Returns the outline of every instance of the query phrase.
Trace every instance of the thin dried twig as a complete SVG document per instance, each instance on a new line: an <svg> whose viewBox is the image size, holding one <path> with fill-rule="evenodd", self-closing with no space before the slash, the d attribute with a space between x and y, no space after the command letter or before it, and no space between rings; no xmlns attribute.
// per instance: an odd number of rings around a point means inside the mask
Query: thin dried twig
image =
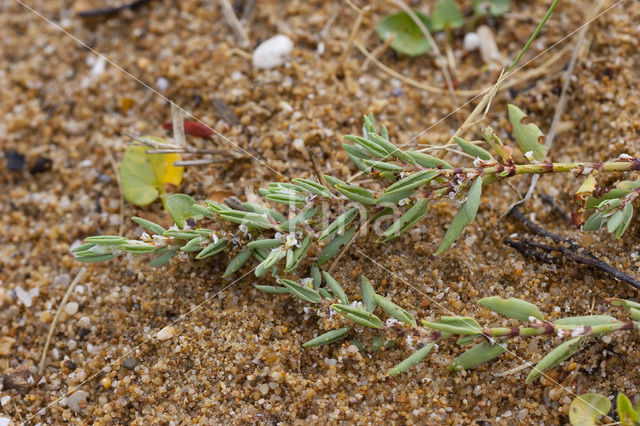
<svg viewBox="0 0 640 426"><path fill-rule="evenodd" d="M38 370L39 374L43 375L47 353L58 319L72 292L75 287L80 281L84 276L87 270L87 267L81 267L79 271L76 275L74 279L69 286L58 308L50 326L48 335L46 340Z"/></svg>
<svg viewBox="0 0 640 426"><path fill-rule="evenodd" d="M377 58L383 54L389 47L396 37L396 33L392 33L383 43L375 48L371 53L373 57ZM366 58L361 67L361 71L366 71L368 68L371 62L369 58Z"/></svg>
<svg viewBox="0 0 640 426"><path fill-rule="evenodd" d="M250 43L246 32L244 28L238 19L229 0L219 0L220 5L225 19L227 23L232 30L235 36L238 43L241 47L248 47Z"/></svg>
<svg viewBox="0 0 640 426"><path fill-rule="evenodd" d="M355 38L359 30L365 15L369 12L371 6L367 6L361 9L356 7L353 3L349 2L352 8L353 8L359 13L355 21L345 47L339 59L338 60L333 74L335 75L339 74L342 70L346 59L350 53L355 41Z"/></svg>
<svg viewBox="0 0 640 426"><path fill-rule="evenodd" d="M516 206L508 213L528 228L531 232L544 238L548 238L556 244L551 245L534 241L530 239L523 238L518 241L508 238L503 241L503 243L519 251L523 256L532 258L545 263L556 264L564 262L564 257L576 263L586 265L630 286L637 290L640 290L640 281L637 280L598 258L587 249L581 246L571 239L555 234L542 228L538 225L524 216L525 215ZM563 256L554 256L552 252L560 252Z"/></svg>

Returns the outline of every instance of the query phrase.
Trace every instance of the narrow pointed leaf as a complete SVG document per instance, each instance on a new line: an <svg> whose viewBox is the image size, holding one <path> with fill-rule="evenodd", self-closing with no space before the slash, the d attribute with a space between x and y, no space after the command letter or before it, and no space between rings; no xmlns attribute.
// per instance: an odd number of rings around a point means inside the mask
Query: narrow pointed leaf
<svg viewBox="0 0 640 426"><path fill-rule="evenodd" d="M156 234L163 235L166 230L161 226L155 223L145 219L138 217L133 216L131 219L138 224L144 228Z"/></svg>
<svg viewBox="0 0 640 426"><path fill-rule="evenodd" d="M310 277L312 278L313 282L313 288L316 290L321 286L322 282L322 277L320 269L315 265L313 265L310 272Z"/></svg>
<svg viewBox="0 0 640 426"><path fill-rule="evenodd" d="M408 230L421 220L426 215L428 207L428 200L423 198L419 200L383 233L382 237L382 241L386 241L402 234Z"/></svg>
<svg viewBox="0 0 640 426"><path fill-rule="evenodd" d="M371 313L376 309L377 303L375 297L376 293L370 281L363 275L361 278L361 291L362 301L365 307L366 311Z"/></svg>
<svg viewBox="0 0 640 426"><path fill-rule="evenodd" d="M203 259L207 257L212 256L218 253L226 248L226 239L221 239L217 242L213 242L206 246L196 257L196 259Z"/></svg>
<svg viewBox="0 0 640 426"><path fill-rule="evenodd" d="M262 240L257 240L249 242L247 245L248 248L254 248L271 249L282 245L283 244L281 240L277 239L264 239Z"/></svg>
<svg viewBox="0 0 640 426"><path fill-rule="evenodd" d="M402 322L408 324L415 326L416 322L413 316L408 312L404 309L387 299L380 295L376 294L375 293L374 297L377 304L379 306L389 315Z"/></svg>
<svg viewBox="0 0 640 426"><path fill-rule="evenodd" d="M495 161L492 155L486 150L477 145L474 144L462 138L458 137L454 137L454 140L463 151L473 156L482 160L489 161Z"/></svg>
<svg viewBox="0 0 640 426"><path fill-rule="evenodd" d="M411 355L403 361L388 372L387 375L391 377L395 376L408 370L412 368L428 355L435 345L436 343L432 342L427 344L423 347Z"/></svg>
<svg viewBox="0 0 640 426"><path fill-rule="evenodd" d="M429 322L422 319L422 324L425 326L442 332L459 335L477 335L482 333L482 329L476 320L470 317L454 316L445 316L434 322Z"/></svg>
<svg viewBox="0 0 640 426"><path fill-rule="evenodd" d="M308 191L322 198L328 198L332 196L329 190L321 184L307 179L296 178L291 181L302 187Z"/></svg>
<svg viewBox="0 0 640 426"><path fill-rule="evenodd" d="M169 260L177 254L178 250L174 248L170 249L165 248L156 252L161 255L148 263L148 265L153 267L162 266L168 263Z"/></svg>
<svg viewBox="0 0 640 426"><path fill-rule="evenodd" d="M469 192L469 194L465 203L455 216L444 237L436 253L437 256L449 248L462 232L466 226L474 221L481 198L482 184L482 179L476 179L473 184Z"/></svg>
<svg viewBox="0 0 640 426"><path fill-rule="evenodd" d="M440 174L440 172L431 170L424 170L412 174L396 182L388 187L384 192L384 194L391 194L400 191L411 190L419 187L426 184L432 180Z"/></svg>
<svg viewBox="0 0 640 426"><path fill-rule="evenodd" d="M348 299L344 290L334 278L327 272L323 270L322 274L328 286L336 297L340 300L342 304L348 305L349 303Z"/></svg>
<svg viewBox="0 0 640 426"><path fill-rule="evenodd" d="M299 284L295 282L290 280L282 279L281 282L291 293L295 295L301 299L310 303L320 303L322 299L320 295L314 290L307 287L300 286Z"/></svg>
<svg viewBox="0 0 640 426"><path fill-rule="evenodd" d="M246 249L235 256L229 263L223 275L224 279L237 271L248 261L252 254L253 249Z"/></svg>
<svg viewBox="0 0 640 426"><path fill-rule="evenodd" d="M579 336L563 343L554 349L536 364L536 365L526 378L527 383L532 381L542 376L544 372L556 366L576 353L583 338L583 336Z"/></svg>
<svg viewBox="0 0 640 426"><path fill-rule="evenodd" d="M490 310L505 316L511 318L526 322L530 322L530 317L533 317L539 320L545 320L543 315L536 306L528 302L514 298L504 299L498 296L492 296L480 299L478 303L482 306Z"/></svg>
<svg viewBox="0 0 640 426"><path fill-rule="evenodd" d="M310 247L312 242L312 237L309 233L303 240L300 244L300 247L287 251L287 260L285 268L285 272L290 272L296 269L299 264L301 263ZM291 253L290 260L289 257L289 253Z"/></svg>
<svg viewBox="0 0 640 426"><path fill-rule="evenodd" d="M346 318L351 320L359 324L372 328L379 329L382 325L382 321L378 317L373 314L368 312L365 310L360 308L342 304L333 304L332 307L335 311Z"/></svg>
<svg viewBox="0 0 640 426"><path fill-rule="evenodd" d="M323 249L318 257L317 264L319 266L327 262L340 251L342 247L350 241L353 237L356 230L356 226L352 226L342 235L338 235L331 240Z"/></svg>
<svg viewBox="0 0 640 426"><path fill-rule="evenodd" d="M568 317L564 318L554 321L554 324L561 325L590 326L604 325L618 322L618 320L610 316L606 315L594 315L590 316L584 316Z"/></svg>
<svg viewBox="0 0 640 426"><path fill-rule="evenodd" d="M351 328L345 327L330 331L310 340L303 344L303 347L307 348L330 344L338 341L343 339Z"/></svg>
<svg viewBox="0 0 640 426"><path fill-rule="evenodd" d="M358 208L354 207L344 213L334 220L330 225L325 228L318 239L318 241L322 241L333 236L337 232L349 225L353 221L357 215L359 210Z"/></svg>
<svg viewBox="0 0 640 426"><path fill-rule="evenodd" d="M283 287L266 285L255 285L254 287L260 291L271 294L288 294L290 293L288 288L287 287Z"/></svg>
<svg viewBox="0 0 640 426"><path fill-rule="evenodd" d="M447 368L451 371L460 371L460 369L470 369L498 357L507 350L505 347L499 344L492 345L486 341L478 344L467 350L453 361Z"/></svg>
<svg viewBox="0 0 640 426"><path fill-rule="evenodd" d="M427 168L440 169L451 169L454 167L444 160L430 155L409 150L407 152L419 165Z"/></svg>

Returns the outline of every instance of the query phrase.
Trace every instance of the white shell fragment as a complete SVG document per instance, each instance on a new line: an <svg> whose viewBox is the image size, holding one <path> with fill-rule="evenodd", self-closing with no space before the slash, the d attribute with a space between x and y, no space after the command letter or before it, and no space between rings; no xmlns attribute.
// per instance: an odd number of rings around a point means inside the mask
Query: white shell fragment
<svg viewBox="0 0 640 426"><path fill-rule="evenodd" d="M469 52L474 51L478 49L480 45L480 38L479 38L477 33L473 32L470 32L466 33L464 38L463 45L464 50L469 51Z"/></svg>
<svg viewBox="0 0 640 426"><path fill-rule="evenodd" d="M158 340L167 340L174 336L175 332L174 328L170 326L167 326L162 329L158 332L156 336Z"/></svg>
<svg viewBox="0 0 640 426"><path fill-rule="evenodd" d="M288 37L284 35L277 35L263 42L254 50L252 58L252 65L257 68L261 68L266 69L276 67L284 64L291 53L293 49L293 41Z"/></svg>

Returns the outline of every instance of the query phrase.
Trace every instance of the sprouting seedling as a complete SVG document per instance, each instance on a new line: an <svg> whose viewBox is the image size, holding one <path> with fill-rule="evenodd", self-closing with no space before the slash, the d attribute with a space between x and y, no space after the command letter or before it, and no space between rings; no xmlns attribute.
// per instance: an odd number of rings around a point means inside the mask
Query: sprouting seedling
<svg viewBox="0 0 640 426"><path fill-rule="evenodd" d="M178 153L160 154L146 154L148 147L137 145L130 145L125 152L119 171L123 194L127 201L140 206L148 205L161 196L164 204L166 191L165 184L176 188L180 185L184 171L184 167L177 167L172 164L182 159ZM147 137L157 144L162 144L167 142L160 138L152 137Z"/></svg>
<svg viewBox="0 0 640 426"><path fill-rule="evenodd" d="M406 11L401 11L386 16L375 28L382 41L386 41L391 37L395 37L390 44L391 48L400 53L410 56L420 56L430 51L432 47L420 28ZM413 12L430 32L444 31L448 33L452 30L462 28L465 24L464 17L455 0L438 0L434 7L432 14L428 16L418 11ZM474 0L473 7L475 19L488 15L495 17L504 15L509 9L510 0Z"/></svg>
<svg viewBox="0 0 640 426"><path fill-rule="evenodd" d="M611 409L612 405L610 400L604 395L597 393L586 393L575 398L571 403L569 411L569 420L573 426L592 426L602 424L599 419L602 416L607 416ZM640 402L634 408L628 396L621 392L616 396L616 408L619 419L620 426L636 426L640 425Z"/></svg>

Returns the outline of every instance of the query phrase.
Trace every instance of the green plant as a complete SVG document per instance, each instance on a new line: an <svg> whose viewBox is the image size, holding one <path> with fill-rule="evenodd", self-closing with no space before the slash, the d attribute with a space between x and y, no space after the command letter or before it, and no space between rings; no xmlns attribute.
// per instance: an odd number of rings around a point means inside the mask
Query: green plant
<svg viewBox="0 0 640 426"><path fill-rule="evenodd" d="M588 426L602 424L598 421L600 416L605 416L611 411L611 401L604 395L596 393L587 393L575 398L572 402L570 406L569 418L572 425L577 426ZM636 426L640 425L640 403L634 408L629 398L623 393L618 393L616 400L616 407L620 421L617 424L624 426Z"/></svg>
<svg viewBox="0 0 640 426"><path fill-rule="evenodd" d="M432 47L420 28L407 12L401 11L386 16L377 26L376 30L381 39L385 41L391 37L395 37L390 44L391 48L400 53L410 56L418 56L427 53ZM444 31L449 32L454 29L459 29L465 25L464 17L455 0L438 0L430 17L418 11L413 11L427 29L429 31ZM496 17L501 16L508 12L510 0L474 0L473 4L474 20L489 15Z"/></svg>
<svg viewBox="0 0 640 426"><path fill-rule="evenodd" d="M137 145L131 145L126 149L119 171L123 194L127 201L140 206L148 205L154 201L160 196L164 204L166 193L166 185L177 188L181 183L184 171L184 167L177 167L172 164L182 159L178 153L158 154L146 154L148 147ZM155 144L166 144L165 140L155 137L146 137Z"/></svg>
<svg viewBox="0 0 640 426"><path fill-rule="evenodd" d="M353 162L363 173L381 181L387 187L379 192L326 175L324 183L298 178L288 182L272 182L258 192L268 201L290 207L289 215L262 204L246 203L232 207L208 200L202 205L184 194L167 196L167 208L177 225L167 230L148 220L133 217L134 221L150 232L137 240L116 236L88 237L84 244L72 250L79 262L95 262L109 260L121 253L156 255L150 264L161 265L179 252L194 253L196 259L206 258L226 250L235 253L223 276L230 276L255 259L254 274L258 277L271 273L275 285L258 285L258 289L268 293L293 295L305 302L329 309L351 323L396 333L395 341L406 337L421 348L388 374L395 375L414 365L431 351L436 341L460 335L459 345L467 345L478 339L482 341L454 360L450 369L470 368L499 356L505 350L504 341L521 336L557 335L570 338L545 356L526 379L531 381L577 352L583 340L619 330L637 330L640 319L640 303L615 299L610 303L625 307L631 315L629 322L602 315L567 318L550 323L533 304L516 299L484 298L479 303L484 307L507 317L528 323L522 328L485 328L469 317L444 317L434 322L416 321L412 314L375 292L370 282L363 276L361 284L361 303L350 303L346 292L329 273L318 269L348 247L351 241L375 222L392 219L391 225L380 231L379 242L398 237L416 225L428 213L428 203L434 199L451 198L460 208L436 252L441 253L451 246L467 225L473 222L480 205L483 186L518 175L571 172L585 177L575 196L577 207L574 218L579 225L586 210L595 211L584 225L592 230L604 226L618 237L627 229L633 211L632 202L640 192L640 181L624 181L611 190L598 188L596 177L600 173L640 170L640 160L624 155L610 162L551 163L545 160L546 150L541 143L542 133L517 107L510 105L509 112L517 148L506 145L490 127L485 130L483 137L491 152L472 142L454 138L461 151L474 159L472 167L455 167L442 159L412 150L403 150L393 144L384 125L378 133L372 116L365 116L362 136L348 135L343 147ZM305 344L311 346L338 341L355 331L341 322L339 327ZM377 306L393 319L385 324L373 313ZM308 253L312 246L318 255L313 259ZM515 162L517 154L526 162Z"/></svg>

